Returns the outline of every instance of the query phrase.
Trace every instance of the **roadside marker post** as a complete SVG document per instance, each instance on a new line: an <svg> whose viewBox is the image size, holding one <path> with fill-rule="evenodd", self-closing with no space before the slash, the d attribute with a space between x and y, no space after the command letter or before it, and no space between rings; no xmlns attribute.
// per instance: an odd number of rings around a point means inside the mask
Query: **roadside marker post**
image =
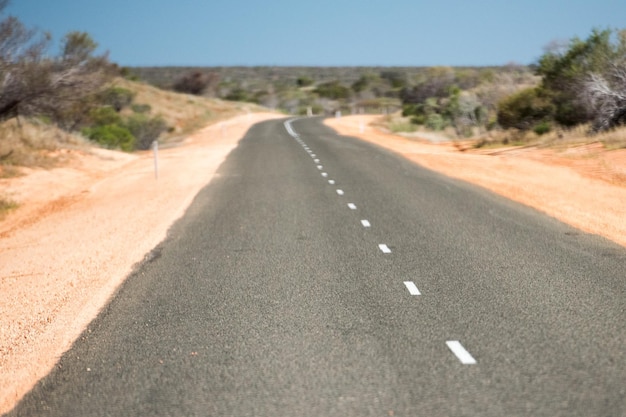
<svg viewBox="0 0 626 417"><path fill-rule="evenodd" d="M154 159L154 163L155 179L159 179L158 166L158 141L154 140L152 144Z"/></svg>

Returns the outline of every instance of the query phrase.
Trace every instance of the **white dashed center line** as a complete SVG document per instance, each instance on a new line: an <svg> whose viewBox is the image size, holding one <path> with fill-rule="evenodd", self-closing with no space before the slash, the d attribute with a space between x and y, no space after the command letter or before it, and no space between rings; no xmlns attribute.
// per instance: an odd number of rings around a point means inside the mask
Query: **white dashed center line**
<svg viewBox="0 0 626 417"><path fill-rule="evenodd" d="M320 174L324 177L327 177L328 175L328 173L324 172Z"/></svg>
<svg viewBox="0 0 626 417"><path fill-rule="evenodd" d="M420 291L418 289L414 283L410 281L405 281L404 284L408 290L411 295L421 295Z"/></svg>
<svg viewBox="0 0 626 417"><path fill-rule="evenodd" d="M361 220L362 225L367 228L371 227L371 225L369 221L367 220Z"/></svg>
<svg viewBox="0 0 626 417"><path fill-rule="evenodd" d="M348 206L351 210L355 210L357 209L356 205L352 203L349 203L347 204Z"/></svg>
<svg viewBox="0 0 626 417"><path fill-rule="evenodd" d="M332 180L327 181L329 182L329 184L333 185L336 183L334 182L336 181Z"/></svg>
<svg viewBox="0 0 626 417"><path fill-rule="evenodd" d="M314 159L314 163L318 164L319 162L320 164L320 160L318 159Z"/></svg>
<svg viewBox="0 0 626 417"><path fill-rule="evenodd" d="M317 165L317 169L320 170L324 169L323 168L323 166L321 165Z"/></svg>
<svg viewBox="0 0 626 417"><path fill-rule="evenodd" d="M448 347L462 363L468 365L477 363L475 359L471 355L461 344L459 341L447 341L446 344Z"/></svg>
<svg viewBox="0 0 626 417"><path fill-rule="evenodd" d="M314 158L316 157L316 154L311 154L311 157Z"/></svg>
<svg viewBox="0 0 626 417"><path fill-rule="evenodd" d="M385 244L379 244L379 246L380 250L384 253L391 253L391 251L389 247Z"/></svg>
<svg viewBox="0 0 626 417"><path fill-rule="evenodd" d="M336 191L338 195L344 195L344 191L340 189L337 189Z"/></svg>

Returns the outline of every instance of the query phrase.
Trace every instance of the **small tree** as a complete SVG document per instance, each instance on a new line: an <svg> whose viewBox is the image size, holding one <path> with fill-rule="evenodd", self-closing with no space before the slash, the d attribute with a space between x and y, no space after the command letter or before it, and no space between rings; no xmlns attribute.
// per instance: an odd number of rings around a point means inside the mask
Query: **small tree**
<svg viewBox="0 0 626 417"><path fill-rule="evenodd" d="M69 130L76 127L78 121L84 117L85 109L90 103L90 97L107 82L112 74L106 56L93 56L97 45L86 32L70 32L63 40L60 57L48 57L46 53L50 40L50 35L26 28L16 17L8 16L0 20L0 119L8 119L21 115L46 115L61 127ZM0 13L2 13L8 2L0 0Z"/></svg>
<svg viewBox="0 0 626 417"><path fill-rule="evenodd" d="M590 74L589 78L585 86L585 90L589 100L590 105L595 114L592 130L595 133L611 129L617 126L626 124L626 66L616 66L610 71L608 80L598 74Z"/></svg>

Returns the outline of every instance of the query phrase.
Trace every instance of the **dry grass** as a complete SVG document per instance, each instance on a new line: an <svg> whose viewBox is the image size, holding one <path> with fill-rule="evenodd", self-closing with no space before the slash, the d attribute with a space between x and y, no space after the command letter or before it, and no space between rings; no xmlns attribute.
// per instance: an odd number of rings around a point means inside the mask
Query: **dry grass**
<svg viewBox="0 0 626 417"><path fill-rule="evenodd" d="M489 132L475 139L474 147L481 148L491 148L505 146L534 146L550 148L562 148L599 142L603 144L606 149L619 149L626 148L626 127L594 135L589 135L589 125L582 125L571 129L556 129L543 135L538 135L532 131L524 132L513 130Z"/></svg>
<svg viewBox="0 0 626 417"><path fill-rule="evenodd" d="M20 175L18 167L32 167L49 168L57 166L69 157L68 149L85 148L89 146L97 146L87 140L81 135L66 132L53 125L36 120L28 120L21 118L19 122L14 119L0 124L0 178L8 178ZM161 90L145 84L119 78L113 83L136 93L134 104L147 104L151 107L150 115L161 115L172 129L161 137L161 142L175 142L212 122L216 122L248 112L267 111L261 107L248 103L235 103Z"/></svg>
<svg viewBox="0 0 626 417"><path fill-rule="evenodd" d="M12 210L16 209L19 205L17 203L7 198L3 197L0 196L0 220L3 220L6 215Z"/></svg>
<svg viewBox="0 0 626 417"><path fill-rule="evenodd" d="M539 135L532 131L504 130L496 130L461 139L465 143L472 143L474 148L492 148L516 146L527 146L550 147L556 148L581 145L598 142L603 144L606 149L626 149L626 127L594 135L589 135L590 125L582 125L571 129L555 129L543 135ZM372 125L383 131L400 134L404 136L421 136L427 138L431 136L436 136L442 140L455 140L456 135L453 129L447 128L443 131L433 131L422 126L418 127L410 123L410 118L403 117L399 112L382 117Z"/></svg>
<svg viewBox="0 0 626 417"><path fill-rule="evenodd" d="M87 142L82 136L68 133L54 126L34 120L27 120L21 119L19 123L14 119L0 124L0 166L1 164L0 176L5 178L20 175L15 166L50 168L63 161L66 154L58 150L70 148L81 148L86 146Z"/></svg>
<svg viewBox="0 0 626 417"><path fill-rule="evenodd" d="M151 108L151 114L163 117L171 128L169 132L165 133L160 139L164 142L174 142L183 138L192 132L201 128L212 122L215 122L248 112L268 111L266 109L251 103L237 103L163 90L144 83L130 81L120 78L115 81L115 85L128 89L136 93L133 103L142 104L148 104Z"/></svg>

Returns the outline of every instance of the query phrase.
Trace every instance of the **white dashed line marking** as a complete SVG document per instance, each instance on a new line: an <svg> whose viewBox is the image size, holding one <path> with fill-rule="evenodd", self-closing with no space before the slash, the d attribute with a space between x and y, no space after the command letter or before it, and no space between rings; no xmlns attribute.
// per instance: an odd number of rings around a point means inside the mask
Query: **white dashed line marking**
<svg viewBox="0 0 626 417"><path fill-rule="evenodd" d="M380 250L384 253L391 253L391 251L389 247L385 244L379 244L379 246Z"/></svg>
<svg viewBox="0 0 626 417"><path fill-rule="evenodd" d="M476 364L476 361L467 350L463 347L459 341L447 341L446 344L448 347L462 363L468 365L472 364Z"/></svg>
<svg viewBox="0 0 626 417"><path fill-rule="evenodd" d="M410 281L405 281L404 284L408 290L411 295L421 295L420 291L418 289L414 283Z"/></svg>
<svg viewBox="0 0 626 417"><path fill-rule="evenodd" d="M352 203L349 203L347 204L348 206L351 210L355 210L357 209L356 205Z"/></svg>
<svg viewBox="0 0 626 417"><path fill-rule="evenodd" d="M323 168L323 166L321 165L317 165L317 169L320 170L324 169Z"/></svg>
<svg viewBox="0 0 626 417"><path fill-rule="evenodd" d="M344 195L344 191L340 189L337 189L336 191L338 195Z"/></svg>
<svg viewBox="0 0 626 417"><path fill-rule="evenodd" d="M369 221L364 219L365 220L361 220L362 225L367 228L371 227L371 225Z"/></svg>
<svg viewBox="0 0 626 417"><path fill-rule="evenodd" d="M311 157L314 158L316 157L316 154L311 154Z"/></svg>
<svg viewBox="0 0 626 417"><path fill-rule="evenodd" d="M317 163L315 164L320 163L320 160L318 159L314 159L314 163Z"/></svg>
<svg viewBox="0 0 626 417"><path fill-rule="evenodd" d="M335 180L329 180L329 182L328 180L329 184L334 185L335 184Z"/></svg>
<svg viewBox="0 0 626 417"><path fill-rule="evenodd" d="M323 172L320 174L324 177L327 177L328 175L328 173L324 172Z"/></svg>

